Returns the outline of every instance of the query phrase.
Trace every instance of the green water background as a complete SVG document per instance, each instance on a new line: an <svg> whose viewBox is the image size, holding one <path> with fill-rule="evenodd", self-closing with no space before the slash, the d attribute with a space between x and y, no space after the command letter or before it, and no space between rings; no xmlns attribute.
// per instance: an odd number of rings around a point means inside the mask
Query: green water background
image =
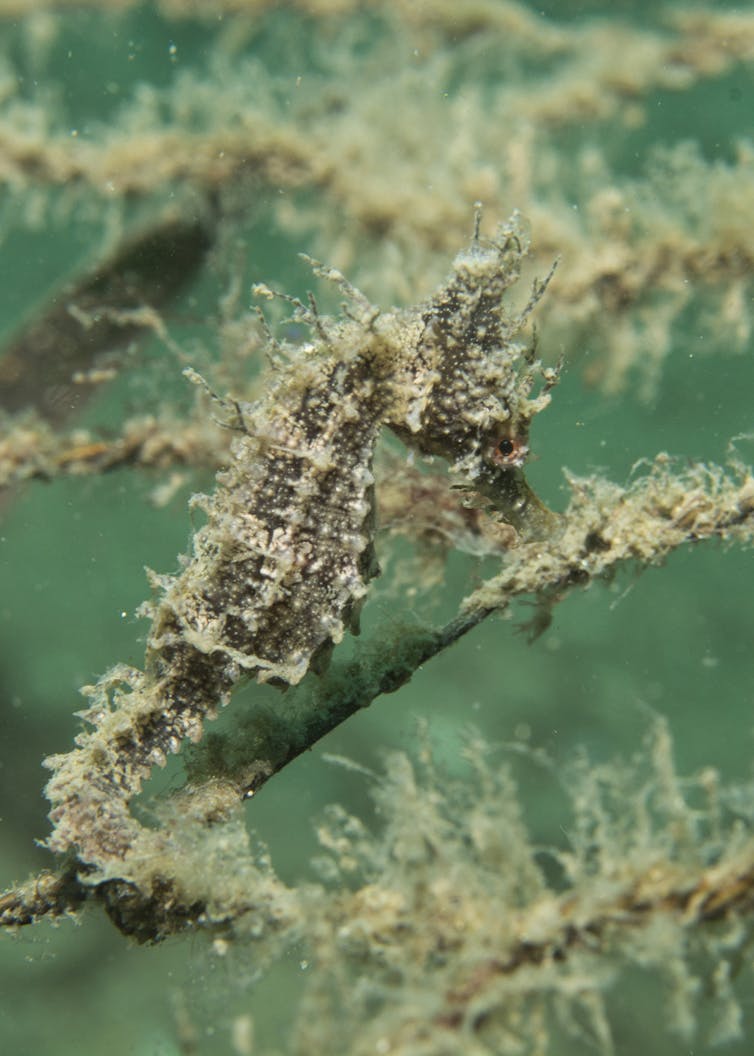
<svg viewBox="0 0 754 1056"><path fill-rule="evenodd" d="M417 720L426 718L438 755L452 771L464 731L471 722L492 741L508 742L525 725L532 741L565 764L582 745L598 760L639 749L649 705L668 717L682 773L713 765L730 781L750 775L753 585L750 554L707 544L673 555L663 567L573 596L557 609L551 630L531 646L504 621L491 621L417 674L410 685L355 717L270 783L249 809L249 824L268 845L276 869L290 883L312 878L309 861L317 849L311 822L325 804L336 801L369 817L368 784L361 775L329 764L322 754L341 755L378 770L384 749L415 745ZM33 841L47 833L41 757L67 748L76 730L77 689L118 661L141 663L144 627L132 614L147 593L143 566L172 571L191 534L183 501L157 511L146 499L158 476L123 472L95 478L36 483L22 489L0 523L0 880L4 886L50 863ZM235 965L206 957L202 940L171 940L152 950L132 947L95 911L78 923L43 924L0 942L0 1051L17 1056L177 1056L176 1011L186 999L198 1003L199 1052L230 1053L225 1007L240 1008ZM657 397L649 406L630 394L610 400L585 386L577 370L568 370L551 408L537 423L536 444L542 456L531 472L536 486L555 507L564 504L561 465L583 474L597 467L620 482L638 458L663 450L693 459L724 460L728 438L752 431L752 355L707 356L699 315L690 311L677 327ZM64 40L81 58L72 68L62 47L48 74L73 122L108 118L114 104L101 85L117 77L126 89L143 80L160 86L172 74L164 55L174 41L184 63L203 61L207 32L200 22L167 23L147 6L115 21L85 11L68 16ZM650 119L640 132L616 132L611 148L616 173L635 174L650 144L694 138L707 158L729 158L735 138L750 131L748 109L730 89L741 80L750 103L752 82L740 73L707 80L678 98L659 90L645 101ZM0 263L0 330L8 330L91 249L92 231L64 228L42 233L14 232L3 248ZM611 1006L618 1054L700 1054L708 1051L702 1037L690 1047L662 1032L662 998L650 976L630 972ZM295 949L249 1000L262 1053L269 1051L286 1025L305 969ZM256 238L260 274L283 289L302 281L294 255L302 246L273 229ZM647 25L659 12L651 3L552 3L531 6L560 21L615 16ZM520 776L527 813L537 838L557 838L556 791L524 768ZM151 400L159 367L110 396L87 411L87 420L106 422L120 399L132 407ZM480 573L469 559L452 561L448 596L460 597ZM175 307L176 324L202 310L202 283ZM738 994L751 1021L751 975L745 972ZM366 621L390 612L390 595L376 599ZM724 1050L736 1056L752 1051L747 1040ZM209 487L209 479L196 477L193 487Z"/></svg>

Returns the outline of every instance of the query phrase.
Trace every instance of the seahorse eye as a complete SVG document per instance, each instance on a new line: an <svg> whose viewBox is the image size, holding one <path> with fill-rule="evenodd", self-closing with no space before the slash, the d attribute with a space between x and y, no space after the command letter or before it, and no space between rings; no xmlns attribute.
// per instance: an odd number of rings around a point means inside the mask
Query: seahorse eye
<svg viewBox="0 0 754 1056"><path fill-rule="evenodd" d="M491 460L500 466L508 468L521 466L524 462L528 453L528 448L524 439L519 436L505 436L495 442L489 453Z"/></svg>

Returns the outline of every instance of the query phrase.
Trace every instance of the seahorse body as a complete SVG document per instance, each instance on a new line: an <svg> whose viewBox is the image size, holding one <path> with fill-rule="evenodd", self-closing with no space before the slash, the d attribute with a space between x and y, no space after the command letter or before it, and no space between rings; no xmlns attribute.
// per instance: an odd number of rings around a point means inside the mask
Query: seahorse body
<svg viewBox="0 0 754 1056"><path fill-rule="evenodd" d="M247 434L235 441L231 467L219 475L216 494L200 502L209 520L194 538L194 559L168 586L155 614L148 646L155 659L182 642L206 655L221 656L231 684L245 672L261 680L295 685L303 676L320 651L341 640L376 570L373 549L372 455L385 407L369 376L363 338L357 355L344 359L339 348L306 352L306 360L285 373L259 407L248 409Z"/></svg>
<svg viewBox="0 0 754 1056"><path fill-rule="evenodd" d="M429 303L414 309L381 313L331 269L317 269L342 285L351 303L343 321L325 320L299 305L299 316L312 325L312 343L290 353L291 362L271 378L266 396L256 405L240 408L244 429L234 442L230 466L219 474L214 495L197 500L208 518L194 538L193 553L177 576L155 579L162 595L149 608L152 621L144 672L118 667L88 691L93 703L85 717L94 729L78 736L76 750L47 761L54 773L47 787L54 829L48 845L60 853L75 848L80 861L103 877L128 873L124 859L154 854L160 835L140 827L127 808L145 776L186 738L199 739L204 719L213 714L242 676L294 685L339 640L354 619L376 568L373 549L372 456L380 429L386 424L418 452L443 456L466 484L482 493L519 527L541 530L549 516L527 489L517 461L527 445L530 420L548 401L555 374L545 371L542 393L529 398L538 368L513 338L544 288L537 287L523 314L509 317L502 304L503 293L518 277L523 248L516 218L487 243L477 238L456 260L449 278ZM514 446L517 457L510 465L500 453L501 440Z"/></svg>

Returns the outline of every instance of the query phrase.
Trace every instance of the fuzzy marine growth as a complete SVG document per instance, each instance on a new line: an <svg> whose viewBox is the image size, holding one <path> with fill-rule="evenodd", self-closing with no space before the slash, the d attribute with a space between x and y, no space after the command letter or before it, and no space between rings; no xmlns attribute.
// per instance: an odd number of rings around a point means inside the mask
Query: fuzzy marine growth
<svg viewBox="0 0 754 1056"><path fill-rule="evenodd" d="M295 316L311 328L311 342L295 349L274 344L273 357L279 363L257 405L236 405L238 431L228 468L219 474L214 495L195 499L207 515L179 575L153 578L159 597L143 610L152 618L144 671L119 666L88 690L90 731L78 735L75 750L47 761L53 773L47 788L54 828L48 844L57 852L72 851L95 877L124 879L139 887L145 861L160 855L160 834L138 824L128 806L153 766L179 750L184 738L199 739L204 725L242 677L293 685L323 660L354 620L376 566L373 554L373 452L381 428L388 425L416 452L444 457L464 487L482 494L504 518L526 534L544 533L553 519L527 488L522 473L531 418L546 405L557 372L544 370L514 338L546 285L537 285L522 313L509 316L501 300L518 277L525 246L517 217L488 242L475 235L470 248L456 258L450 277L428 304L381 314L336 271L314 264L318 274L338 283L348 299L341 320L324 319L314 307L295 302ZM543 377L542 392L530 397L536 376Z"/></svg>

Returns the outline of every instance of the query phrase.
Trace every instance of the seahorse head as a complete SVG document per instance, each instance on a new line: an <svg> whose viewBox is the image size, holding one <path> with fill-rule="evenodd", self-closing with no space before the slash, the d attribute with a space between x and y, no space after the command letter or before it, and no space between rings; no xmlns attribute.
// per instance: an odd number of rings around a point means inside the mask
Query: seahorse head
<svg viewBox="0 0 754 1056"><path fill-rule="evenodd" d="M488 241L475 234L470 246L456 257L449 278L421 310L413 366L416 397L404 422L392 427L407 443L425 454L443 456L464 485L484 495L513 526L539 535L546 528L548 512L530 490L521 471L529 453L529 430L533 417L548 404L558 371L538 363L534 346L517 340L524 324L550 281L536 282L525 308L512 314L505 306L505 292L517 281L528 246L519 216L515 216Z"/></svg>

